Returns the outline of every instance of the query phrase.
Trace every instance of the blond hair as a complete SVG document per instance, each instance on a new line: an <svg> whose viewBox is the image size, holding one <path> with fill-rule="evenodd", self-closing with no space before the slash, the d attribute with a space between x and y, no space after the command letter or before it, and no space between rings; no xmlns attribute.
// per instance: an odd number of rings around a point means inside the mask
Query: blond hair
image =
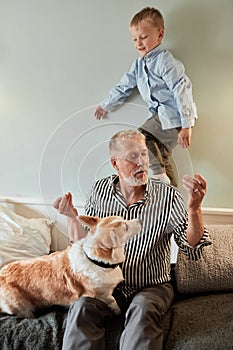
<svg viewBox="0 0 233 350"><path fill-rule="evenodd" d="M118 132L112 136L110 140L109 145L110 156L112 157L116 156L119 152L122 146L122 140L128 139L127 140L143 139L145 143L145 136L139 131L135 129L136 130L123 130Z"/></svg>
<svg viewBox="0 0 233 350"><path fill-rule="evenodd" d="M144 8L140 11L134 15L130 23L130 27L134 26L138 26L138 25L142 20L146 20L150 22L154 27L156 27L164 29L164 20L162 15L158 9L147 7L145 8Z"/></svg>

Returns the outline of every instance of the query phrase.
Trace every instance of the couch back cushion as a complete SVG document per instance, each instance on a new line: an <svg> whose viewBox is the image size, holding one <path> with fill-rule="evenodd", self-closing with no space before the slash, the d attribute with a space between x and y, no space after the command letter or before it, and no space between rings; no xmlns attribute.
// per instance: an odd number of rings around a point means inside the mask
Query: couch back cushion
<svg viewBox="0 0 233 350"><path fill-rule="evenodd" d="M209 232L210 238L212 240L212 244L204 248L202 256L199 260L195 261L189 259L179 251L175 271L178 292L187 294L192 293L208 292L227 291L233 291L233 225L205 225Z"/></svg>
<svg viewBox="0 0 233 350"><path fill-rule="evenodd" d="M35 218L29 219L19 215L3 206L0 206L0 270L5 265L11 262L44 255L49 253L51 242L51 231L52 223L49 219L41 218Z"/></svg>

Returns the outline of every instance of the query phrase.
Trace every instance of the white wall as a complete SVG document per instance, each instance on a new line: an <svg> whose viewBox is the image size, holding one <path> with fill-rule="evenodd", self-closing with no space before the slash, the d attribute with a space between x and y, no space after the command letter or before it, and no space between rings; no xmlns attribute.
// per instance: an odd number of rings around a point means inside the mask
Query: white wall
<svg viewBox="0 0 233 350"><path fill-rule="evenodd" d="M137 93L129 99L127 104L109 115L106 121L96 121L93 116L94 107L105 95L113 84L117 83L123 73L137 56L127 27L133 14L145 6L154 6L159 8L164 15L166 26L165 46L173 52L175 56L184 62L187 73L193 82L194 94L200 117L194 130L192 144L189 154L176 149L176 159L179 164L179 172L200 172L208 179L208 193L204 203L205 207L218 207L233 208L233 184L232 139L233 51L232 40L233 24L232 20L233 6L232 0L205 0L129 1L53 0L0 0L0 119L1 123L0 152L1 161L0 182L0 195L7 196L40 197L41 193L45 202L49 202L63 192L70 190L74 193L76 202L82 202L90 184L96 178L112 172L108 162L107 141L113 132L128 127L135 127L145 119L147 114L146 108Z"/></svg>

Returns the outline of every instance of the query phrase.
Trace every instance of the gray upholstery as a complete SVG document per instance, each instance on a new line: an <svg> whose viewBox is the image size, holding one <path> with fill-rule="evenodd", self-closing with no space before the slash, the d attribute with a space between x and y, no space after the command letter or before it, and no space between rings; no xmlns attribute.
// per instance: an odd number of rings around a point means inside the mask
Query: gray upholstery
<svg viewBox="0 0 233 350"><path fill-rule="evenodd" d="M179 253L175 271L175 281L177 285L176 298L171 308L163 319L164 331L164 350L233 350L233 293L232 289L233 277L232 273L233 269L233 225L212 225L208 227L213 244L204 249L203 258L198 261L189 261L185 255ZM38 314L36 319L30 320L4 314L0 314L0 350L61 350L62 338L66 321L67 309L54 307ZM106 333L106 350L117 350L117 344L123 324L123 319L119 316L116 322L107 324Z"/></svg>
<svg viewBox="0 0 233 350"><path fill-rule="evenodd" d="M233 225L209 225L207 227L212 243L211 245L204 248L202 258L196 261L189 260L185 255L179 252L176 267L176 280L178 292L187 294L191 293L208 292L233 291Z"/></svg>

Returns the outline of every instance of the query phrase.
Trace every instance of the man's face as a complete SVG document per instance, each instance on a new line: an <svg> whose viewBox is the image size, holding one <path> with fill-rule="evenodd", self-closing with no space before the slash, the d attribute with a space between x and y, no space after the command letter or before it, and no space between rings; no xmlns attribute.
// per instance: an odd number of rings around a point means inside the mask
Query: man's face
<svg viewBox="0 0 233 350"><path fill-rule="evenodd" d="M152 50L160 44L164 35L164 29L162 28L154 27L150 22L146 20L142 20L137 26L131 26L130 29L135 48L139 53L141 57L143 57Z"/></svg>
<svg viewBox="0 0 233 350"><path fill-rule="evenodd" d="M114 167L118 172L119 178L130 186L136 186L145 185L148 180L148 175L149 163L148 150L144 140L138 137L133 139L121 139L121 146L117 156L112 159L112 163Z"/></svg>

